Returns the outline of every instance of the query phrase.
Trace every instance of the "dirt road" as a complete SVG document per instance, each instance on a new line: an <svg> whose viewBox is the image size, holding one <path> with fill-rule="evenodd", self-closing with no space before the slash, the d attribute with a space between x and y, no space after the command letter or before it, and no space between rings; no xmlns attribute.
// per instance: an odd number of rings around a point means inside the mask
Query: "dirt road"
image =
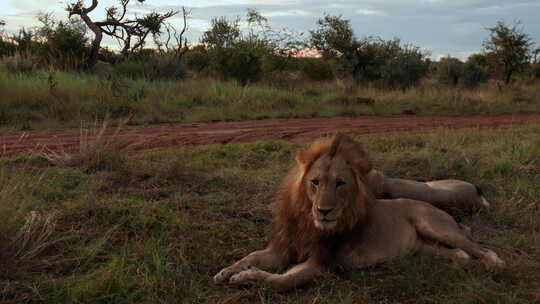
<svg viewBox="0 0 540 304"><path fill-rule="evenodd" d="M403 132L416 132L440 129L450 129L473 128L483 129L492 128L507 128L532 123L540 123L540 114L530 115L472 116L448 117L444 116L371 117L357 118L327 118L283 120L275 120L189 124L162 124L143 127L124 127L114 135L116 128L110 128L104 135L113 141L126 143L128 151L154 150L175 147L237 142L246 142L267 139L296 140L307 140L338 131L346 131L361 135L368 134L383 134ZM72 131L0 133L0 156L8 156L28 152L39 152L46 147L53 150L73 153L79 150L81 134L80 130L70 130Z"/></svg>

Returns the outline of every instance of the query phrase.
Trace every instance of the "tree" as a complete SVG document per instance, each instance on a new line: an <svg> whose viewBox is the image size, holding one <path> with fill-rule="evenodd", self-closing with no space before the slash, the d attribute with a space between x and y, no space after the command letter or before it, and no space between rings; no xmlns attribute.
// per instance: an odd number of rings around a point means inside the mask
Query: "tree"
<svg viewBox="0 0 540 304"><path fill-rule="evenodd" d="M350 25L349 20L343 19L341 15L337 16L327 15L317 21L318 28L314 31L310 31L312 45L318 49L323 51L327 57L335 57L341 54L346 57L350 57L353 56L359 44L356 39Z"/></svg>
<svg viewBox="0 0 540 304"><path fill-rule="evenodd" d="M318 29L310 31L311 37L310 42L316 48L323 51L326 58L333 58L340 62L340 72L354 76L357 81L363 80L370 81L381 80L386 86L398 86L404 89L418 81L427 71L427 66L425 60L426 54L417 47L405 45L401 45L401 41L396 38L386 41L378 37L367 37L360 39L356 38L349 21L339 16L327 15L317 21Z"/></svg>
<svg viewBox="0 0 540 304"><path fill-rule="evenodd" d="M192 12L184 7L182 7L183 26L180 32L170 23L166 23L164 24L167 34L167 38L163 43L160 39L160 35L154 35L154 42L160 52L164 52L173 53L179 63L179 61L188 50L187 39L184 35L188 27L187 23L187 19ZM170 41L174 39L173 43Z"/></svg>
<svg viewBox="0 0 540 304"><path fill-rule="evenodd" d="M540 53L540 47L537 48L532 52L533 56L533 63L535 66L538 62L538 56Z"/></svg>
<svg viewBox="0 0 540 304"><path fill-rule="evenodd" d="M141 17L127 18L127 8L131 0L119 0L120 8L113 6L106 8L106 19L102 21L93 21L88 15L98 7L98 0L92 0L92 4L86 8L84 5L84 0L77 0L76 2L68 4L66 9L70 17L78 14L88 27L95 35L89 60L89 67L93 67L97 62L100 47L103 36L105 34L117 39L123 46L122 53L127 56L137 50L142 50L149 35L157 36L161 34L161 29L166 20L176 15L179 11L170 10L162 14L155 12L150 13ZM141 4L146 0L135 0Z"/></svg>
<svg viewBox="0 0 540 304"><path fill-rule="evenodd" d="M221 48L228 47L232 45L240 36L239 17L234 21L230 21L225 17L220 17L218 18L213 18L211 21L211 28L203 33L203 38L202 36L201 42L209 45Z"/></svg>
<svg viewBox="0 0 540 304"><path fill-rule="evenodd" d="M58 68L64 69L84 66L88 55L88 50L87 45L88 39L86 35L87 29L83 21L78 18L72 18L66 21L57 21L54 17L52 13L39 13L37 18L43 24L34 31L36 35L34 39L39 43L39 53L42 63L48 65L52 65Z"/></svg>
<svg viewBox="0 0 540 304"><path fill-rule="evenodd" d="M528 64L530 56L530 49L533 43L529 35L523 32L523 29L519 27L521 23L517 20L511 28L502 21L498 21L495 26L487 29L490 33L490 37L483 43L483 46L490 56L491 55L495 59L495 63L502 71L505 83L509 83L513 74L522 70Z"/></svg>

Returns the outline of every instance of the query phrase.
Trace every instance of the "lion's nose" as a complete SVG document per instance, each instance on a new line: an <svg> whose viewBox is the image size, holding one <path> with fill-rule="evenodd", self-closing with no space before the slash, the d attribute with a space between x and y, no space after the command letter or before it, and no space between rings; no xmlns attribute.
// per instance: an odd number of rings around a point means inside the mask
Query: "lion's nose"
<svg viewBox="0 0 540 304"><path fill-rule="evenodd" d="M332 208L328 209L325 209L317 208L318 212L319 212L324 216L325 216L332 211Z"/></svg>

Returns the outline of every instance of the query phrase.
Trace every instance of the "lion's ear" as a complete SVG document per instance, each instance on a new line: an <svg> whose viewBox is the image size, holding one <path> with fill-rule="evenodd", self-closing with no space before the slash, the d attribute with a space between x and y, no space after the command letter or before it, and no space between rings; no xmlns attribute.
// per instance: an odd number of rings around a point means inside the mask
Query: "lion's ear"
<svg viewBox="0 0 540 304"><path fill-rule="evenodd" d="M352 168L357 171L361 174L364 175L368 174L371 170L372 166L371 162L367 159L363 158L355 158L350 161Z"/></svg>
<svg viewBox="0 0 540 304"><path fill-rule="evenodd" d="M342 136L339 148L343 154L349 162L353 169L354 169L359 173L363 175L367 174L372 168L371 160L367 154L364 150L362 144L348 137Z"/></svg>
<svg viewBox="0 0 540 304"><path fill-rule="evenodd" d="M299 166L304 167L308 164L309 160L308 155L308 151L304 149L299 149L296 154L296 160Z"/></svg>

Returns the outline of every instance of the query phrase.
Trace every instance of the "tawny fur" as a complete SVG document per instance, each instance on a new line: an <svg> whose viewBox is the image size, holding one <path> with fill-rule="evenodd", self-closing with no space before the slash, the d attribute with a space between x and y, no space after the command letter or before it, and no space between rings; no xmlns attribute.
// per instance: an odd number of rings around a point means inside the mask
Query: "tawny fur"
<svg viewBox="0 0 540 304"><path fill-rule="evenodd" d="M406 198L429 202L433 205L455 216L470 214L477 211L488 209L491 205L482 194L479 188L472 184L464 181L452 179L438 180L426 182L421 182L397 178L393 178L386 176L381 172L373 169L367 174L368 186L378 199L389 199Z"/></svg>
<svg viewBox="0 0 540 304"><path fill-rule="evenodd" d="M301 285L334 266L360 268L417 251L447 256L455 260L467 260L471 255L480 259L488 267L503 266L504 262L492 251L482 248L467 237L466 232L449 214L425 202L406 199L376 200L377 186L384 192L383 184L374 182L375 178L371 164L361 145L342 135L332 139L317 141L308 150L300 150L297 154L297 165L286 177L276 197L273 215L273 231L266 249L254 252L215 275L214 280L219 283L239 284L251 281L262 281L281 291ZM283 274L271 273L260 269L275 269L295 265Z"/></svg>

